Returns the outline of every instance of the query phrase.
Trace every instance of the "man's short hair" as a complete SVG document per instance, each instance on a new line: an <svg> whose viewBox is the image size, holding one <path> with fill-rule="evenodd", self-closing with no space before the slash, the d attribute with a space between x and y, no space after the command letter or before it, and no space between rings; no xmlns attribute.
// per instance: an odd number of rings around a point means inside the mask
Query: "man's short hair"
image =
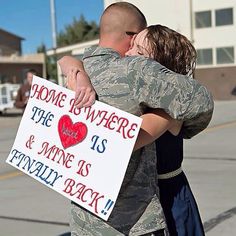
<svg viewBox="0 0 236 236"><path fill-rule="evenodd" d="M147 22L145 17L143 13L134 5L130 3L126 2L117 2L108 6L104 11L100 20L100 33L112 31L123 27L123 23L119 21L119 17L123 17L121 16L117 17L117 18L118 19L114 18L118 11L124 13L121 15L125 16L129 15L132 17L133 21L131 24L135 23L137 27L141 30L147 27ZM114 22L110 21L106 18L107 15L112 18ZM124 18L121 19L124 20Z"/></svg>
<svg viewBox="0 0 236 236"><path fill-rule="evenodd" d="M115 7L113 8L118 8L128 10L135 13L139 13L136 15L139 15L140 22L142 22L143 26L144 24L146 28L147 27L147 23L146 19L144 15L139 8L132 4L128 2L118 2L114 3L110 5L105 9L103 15L107 10L108 12L111 8Z"/></svg>

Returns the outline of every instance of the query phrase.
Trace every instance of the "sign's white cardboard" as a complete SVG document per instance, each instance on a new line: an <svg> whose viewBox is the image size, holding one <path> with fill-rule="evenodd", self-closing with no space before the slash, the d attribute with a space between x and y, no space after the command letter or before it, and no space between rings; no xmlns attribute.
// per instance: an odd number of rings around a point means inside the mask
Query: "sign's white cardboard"
<svg viewBox="0 0 236 236"><path fill-rule="evenodd" d="M141 124L141 118L135 116L103 103L96 101L94 105L88 108L83 108L79 109L75 107L74 92L36 76L34 76L28 103L23 115L14 143L6 162L47 186L63 195L103 219L107 220L115 204L126 170Z"/></svg>

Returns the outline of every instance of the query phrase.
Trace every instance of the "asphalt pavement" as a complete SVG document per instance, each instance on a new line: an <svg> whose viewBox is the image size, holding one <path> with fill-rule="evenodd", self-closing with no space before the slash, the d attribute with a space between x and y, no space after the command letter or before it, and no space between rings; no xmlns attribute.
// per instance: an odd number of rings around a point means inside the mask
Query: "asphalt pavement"
<svg viewBox="0 0 236 236"><path fill-rule="evenodd" d="M185 148L184 169L187 175L198 204L204 224L205 231L207 236L231 236L236 235L236 177L236 105L236 101L215 101L215 108L212 120L208 128L194 138L185 141Z"/></svg>
<svg viewBox="0 0 236 236"><path fill-rule="evenodd" d="M186 140L184 149L185 157L183 166L197 201L204 225L205 231L207 236L229 236L236 235L236 172L236 101L215 101L215 109L211 123L207 129L190 140ZM69 236L69 201L65 197L43 185L7 164L5 162L13 143L22 114L20 110L12 110L0 116L0 230L0 236Z"/></svg>

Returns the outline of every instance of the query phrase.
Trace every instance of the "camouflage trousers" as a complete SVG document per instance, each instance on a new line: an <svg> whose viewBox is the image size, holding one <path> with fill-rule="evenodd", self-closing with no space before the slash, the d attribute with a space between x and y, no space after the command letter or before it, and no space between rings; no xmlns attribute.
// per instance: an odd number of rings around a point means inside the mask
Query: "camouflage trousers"
<svg viewBox="0 0 236 236"><path fill-rule="evenodd" d="M79 208L73 204L71 204L70 227L71 229L71 236L128 236L118 231L112 227L106 224L104 224L96 217L90 217L90 214L86 214L83 210L79 211L77 211L81 208ZM163 232L165 231L163 230L158 230L158 231L146 234L142 234L142 235L138 234L134 234L134 235L141 236L167 236L167 234Z"/></svg>

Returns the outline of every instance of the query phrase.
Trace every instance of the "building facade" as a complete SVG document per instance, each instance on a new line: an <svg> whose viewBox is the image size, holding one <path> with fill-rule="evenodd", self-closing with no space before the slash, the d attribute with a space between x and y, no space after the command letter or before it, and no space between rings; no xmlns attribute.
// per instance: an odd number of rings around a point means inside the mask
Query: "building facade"
<svg viewBox="0 0 236 236"><path fill-rule="evenodd" d="M2 29L0 29L0 83L13 83L18 84L22 83L25 78L26 71L29 69L36 69L38 76L45 76L46 74L45 62L45 58L44 54L22 55L21 41L25 39Z"/></svg>
<svg viewBox="0 0 236 236"><path fill-rule="evenodd" d="M21 55L22 53L21 45L21 41L24 40L23 38L8 32L2 29L0 29L0 36L1 34L0 41L0 56L6 56L17 55Z"/></svg>
<svg viewBox="0 0 236 236"><path fill-rule="evenodd" d="M196 75L197 78L208 87L209 87L213 94L215 99L234 99L236 98L234 90L236 87L236 1L234 0L221 1L219 0L215 1L211 0L206 1L202 0L193 0L194 26L193 34L194 46L196 47L198 55L198 61Z"/></svg>
<svg viewBox="0 0 236 236"><path fill-rule="evenodd" d="M228 0L224 1L218 0L183 0L176 2L176 0L167 0L163 1L157 0L150 0L146 1L142 0L125 0L135 5L143 12L147 19L148 25L157 24L165 25L184 35L191 40L197 51L198 56L195 77L211 91L215 100L223 100L236 99L236 85L236 0ZM83 52L83 45L79 44L77 45L73 45L73 50L70 51L69 54L80 57ZM119 0L104 0L104 8L115 2L119 2ZM97 44L99 41L91 41L86 44L86 46ZM67 53L64 49L63 54ZM53 52L50 50L49 54Z"/></svg>

